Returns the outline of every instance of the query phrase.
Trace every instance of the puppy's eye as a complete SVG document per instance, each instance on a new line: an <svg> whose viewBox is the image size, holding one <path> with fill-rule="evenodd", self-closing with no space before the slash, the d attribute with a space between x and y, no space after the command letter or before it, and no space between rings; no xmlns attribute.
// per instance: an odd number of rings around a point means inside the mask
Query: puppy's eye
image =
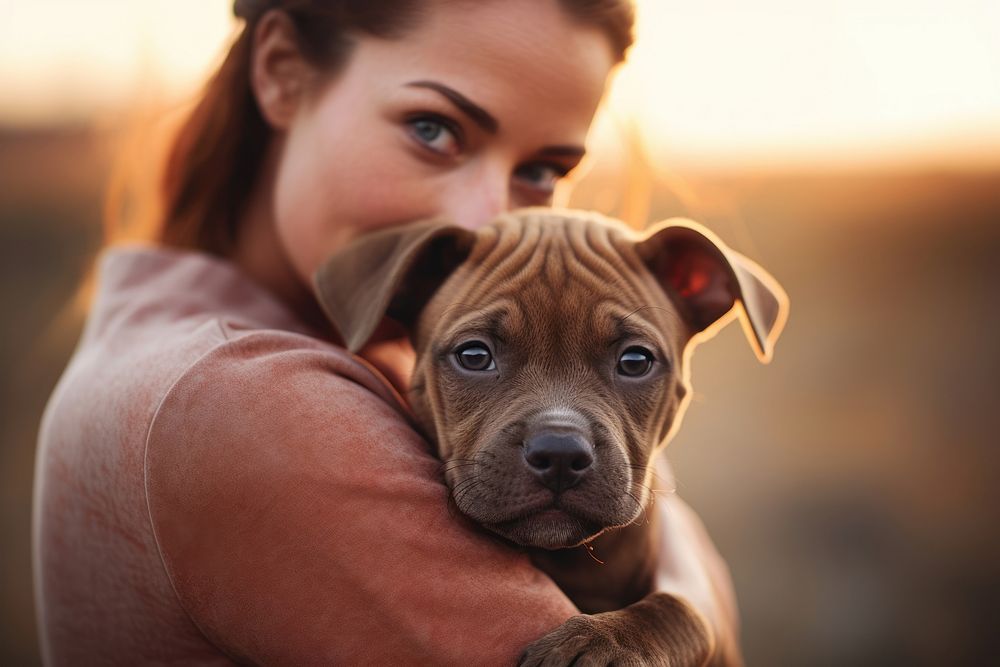
<svg viewBox="0 0 1000 667"><path fill-rule="evenodd" d="M653 354L645 348L638 346L634 346L626 349L622 354L618 361L617 370L619 374L630 377L639 377L644 375L649 371L653 364L654 358Z"/></svg>
<svg viewBox="0 0 1000 667"><path fill-rule="evenodd" d="M481 371L494 370L496 366L489 350L484 344L477 341L466 344L456 351L456 357L460 365L467 370L476 371Z"/></svg>

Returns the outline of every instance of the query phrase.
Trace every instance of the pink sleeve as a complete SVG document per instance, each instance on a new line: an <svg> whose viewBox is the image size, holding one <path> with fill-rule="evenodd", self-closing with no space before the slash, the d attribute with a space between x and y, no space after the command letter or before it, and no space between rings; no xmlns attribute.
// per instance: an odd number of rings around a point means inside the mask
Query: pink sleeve
<svg viewBox="0 0 1000 667"><path fill-rule="evenodd" d="M209 640L237 660L265 664L512 664L525 646L578 612L570 601L525 556L480 533L448 509L447 491L436 475L439 463L401 415L371 390L351 379L342 359L321 349L306 349L253 334L217 347L189 369L162 401L148 435L145 468L149 512L162 560L182 606Z"/></svg>

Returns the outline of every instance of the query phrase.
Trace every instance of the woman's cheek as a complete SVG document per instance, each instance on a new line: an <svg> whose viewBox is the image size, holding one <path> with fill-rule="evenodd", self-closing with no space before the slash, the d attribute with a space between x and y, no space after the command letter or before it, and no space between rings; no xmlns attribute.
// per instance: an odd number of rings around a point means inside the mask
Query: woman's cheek
<svg viewBox="0 0 1000 667"><path fill-rule="evenodd" d="M326 234L323 228L323 212L330 205L324 200L328 195L322 186L324 179L313 154L298 147L296 135L292 133L288 138L275 182L273 212L275 229L280 243L300 278L308 279L314 266L319 266L317 257L323 251L315 246Z"/></svg>
<svg viewBox="0 0 1000 667"><path fill-rule="evenodd" d="M431 174L425 173L412 155L404 154L398 146L371 146L360 140L345 141L344 146L356 149L329 155L324 144L296 144L296 137L289 137L289 145L276 182L275 213L278 236L297 273L307 281L327 256L362 234L384 227L434 216L441 213L440 198L444 185Z"/></svg>

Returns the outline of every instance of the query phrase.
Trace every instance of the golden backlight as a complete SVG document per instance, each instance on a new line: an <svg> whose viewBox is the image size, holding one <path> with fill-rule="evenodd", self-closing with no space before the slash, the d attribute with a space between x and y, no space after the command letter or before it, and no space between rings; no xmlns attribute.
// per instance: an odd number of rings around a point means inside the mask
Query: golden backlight
<svg viewBox="0 0 1000 667"><path fill-rule="evenodd" d="M945 5L935 0L783 0L682 2L678 0L639 0L638 41L609 98L614 118L636 123L652 162L700 168L818 163L992 162L1000 149L1000 50L995 46L1000 27L1000 3L956 0ZM138 98L170 103L188 97L219 58L235 27L228 0L91 0L87 2L44 0L26 3L4 0L0 11L0 124L40 124L83 119L129 107Z"/></svg>
<svg viewBox="0 0 1000 667"><path fill-rule="evenodd" d="M790 162L857 163L995 162L1000 153L1000 3L966 0L943 3L933 0L781 0L682 2L678 0L640 0L638 40L611 100L618 114L634 114L653 162L701 166L779 166Z"/></svg>
<svg viewBox="0 0 1000 667"><path fill-rule="evenodd" d="M768 366L759 365L738 326L727 326L682 364L694 383L683 425L667 451L679 495L697 511L731 570L740 612L748 665L878 665L884 667L997 664L997 611L1000 607L1000 558L997 409L1000 402L997 289L1000 275L1000 0L639 0L638 40L591 135L588 158L559 191L559 202L621 218L637 227L676 216L694 219L768 271L788 293L791 314ZM0 0L0 303L5 304L0 350L0 665L42 665L34 591L31 514L36 448L43 411L79 340L106 242L157 239L160 158L176 126L240 26L231 16L232 0ZM107 571L101 579L127 581L129 572Z"/></svg>

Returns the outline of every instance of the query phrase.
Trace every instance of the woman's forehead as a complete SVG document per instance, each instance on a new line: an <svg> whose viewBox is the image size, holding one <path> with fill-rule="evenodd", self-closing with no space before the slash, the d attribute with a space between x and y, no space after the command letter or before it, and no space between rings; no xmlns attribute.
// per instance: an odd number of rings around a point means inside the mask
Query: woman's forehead
<svg viewBox="0 0 1000 667"><path fill-rule="evenodd" d="M413 30L394 40L363 39L354 55L368 76L378 77L380 87L410 86L415 82L434 83L455 91L497 120L501 132L551 131L560 127L566 135L584 133L603 93L607 76L614 63L608 38L597 28L580 24L567 15L554 0L480 0L476 2L431 2L429 14Z"/></svg>

